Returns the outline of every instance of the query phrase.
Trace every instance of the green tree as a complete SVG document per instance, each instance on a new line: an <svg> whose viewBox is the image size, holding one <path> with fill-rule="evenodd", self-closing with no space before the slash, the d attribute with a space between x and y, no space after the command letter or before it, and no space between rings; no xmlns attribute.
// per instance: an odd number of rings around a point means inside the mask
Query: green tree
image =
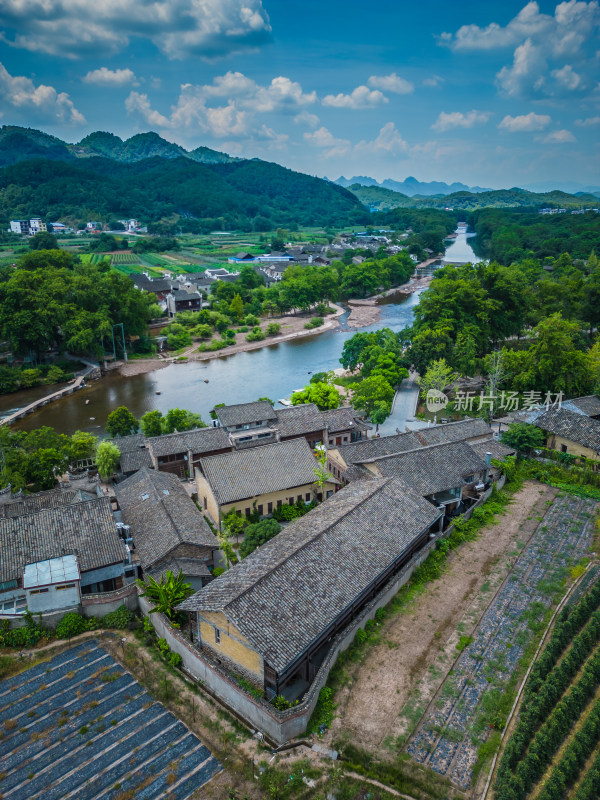
<svg viewBox="0 0 600 800"><path fill-rule="evenodd" d="M143 591L140 596L148 598L150 602L154 604L149 613L164 613L171 621L177 616L176 607L194 593L191 585L185 582L185 578L181 569L177 575L168 569L165 574L160 577L160 582L148 575L144 580L137 579L137 584Z"/></svg>
<svg viewBox="0 0 600 800"><path fill-rule="evenodd" d="M17 268L31 271L41 269L73 269L74 259L72 254L64 250L56 249L41 249L37 248L23 255L17 260Z"/></svg>
<svg viewBox="0 0 600 800"><path fill-rule="evenodd" d="M206 427L206 425L198 414L182 409L174 408L176 409L169 409L162 421L162 433L172 433L176 431L183 431Z"/></svg>
<svg viewBox="0 0 600 800"><path fill-rule="evenodd" d="M71 458L73 462L93 457L96 451L98 444L98 438L89 432L77 430L71 437L70 442L70 450Z"/></svg>
<svg viewBox="0 0 600 800"><path fill-rule="evenodd" d="M317 488L317 492L322 495L323 495L325 484L333 478L327 469L327 451L323 448L319 448L316 455L317 464L313 469L315 476L314 484Z"/></svg>
<svg viewBox="0 0 600 800"><path fill-rule="evenodd" d="M364 411L369 418L376 409L380 409L380 404L385 404L389 407L388 416L391 411L391 406L395 393L393 388L386 379L381 376L372 376L364 379L352 389L352 406L357 410Z"/></svg>
<svg viewBox="0 0 600 800"><path fill-rule="evenodd" d="M29 246L30 250L46 250L59 249L58 240L52 233L45 231L39 231L29 239Z"/></svg>
<svg viewBox="0 0 600 800"><path fill-rule="evenodd" d="M281 527L277 521L273 519L266 519L259 522L248 525L245 530L244 538L239 548L240 557L245 558L256 549L271 539L281 531Z"/></svg>
<svg viewBox="0 0 600 800"><path fill-rule="evenodd" d="M542 448L545 443L545 436L542 430L533 425L525 423L511 423L506 431L501 434L500 439L503 443L518 450L521 453L529 454L532 450Z"/></svg>
<svg viewBox="0 0 600 800"><path fill-rule="evenodd" d="M438 359L432 363L423 376L418 379L422 395L425 396L430 389L436 390L442 393L446 387L456 379L457 375L447 363L445 359Z"/></svg>
<svg viewBox="0 0 600 800"><path fill-rule="evenodd" d="M292 394L291 399L292 406L310 403L315 403L321 411L338 408L342 403L342 398L335 386L325 383L311 383L302 390Z"/></svg>
<svg viewBox="0 0 600 800"><path fill-rule="evenodd" d="M48 370L46 377L44 382L48 384L55 384L60 382L64 380L65 374L61 368L53 364Z"/></svg>
<svg viewBox="0 0 600 800"><path fill-rule="evenodd" d="M161 317L163 313L161 306L157 303L153 303L149 305L148 309L149 319L157 319Z"/></svg>
<svg viewBox="0 0 600 800"><path fill-rule="evenodd" d="M151 437L160 436L162 433L162 424L164 420L162 412L158 410L152 410L142 416L140 422L142 433L147 437Z"/></svg>
<svg viewBox="0 0 600 800"><path fill-rule="evenodd" d="M109 414L107 419L106 428L109 434L113 437L119 436L122 437L137 433L139 428L139 422L125 406L121 406Z"/></svg>
<svg viewBox="0 0 600 800"><path fill-rule="evenodd" d="M233 298L230 304L230 312L233 318L238 321L241 320L244 314L244 304L242 299L239 293L236 293Z"/></svg>
<svg viewBox="0 0 600 800"><path fill-rule="evenodd" d="M121 453L116 445L106 440L101 442L98 446L96 454L96 464L101 478L106 479L110 477L115 471L119 463Z"/></svg>
<svg viewBox="0 0 600 800"><path fill-rule="evenodd" d="M31 388L40 384L41 382L41 373L39 369L35 368L22 369L19 376L20 383L22 388Z"/></svg>

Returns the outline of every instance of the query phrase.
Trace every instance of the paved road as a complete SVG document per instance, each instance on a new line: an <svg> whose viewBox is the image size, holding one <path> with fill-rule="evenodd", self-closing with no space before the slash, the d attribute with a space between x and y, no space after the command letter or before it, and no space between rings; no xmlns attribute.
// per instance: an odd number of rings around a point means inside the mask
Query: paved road
<svg viewBox="0 0 600 800"><path fill-rule="evenodd" d="M403 380L396 396L392 413L385 422L379 428L380 436L396 434L396 429L403 433L407 427L414 430L427 427L428 423L415 419L415 413L417 405L419 391L419 387L415 380L416 374L411 374L409 378Z"/></svg>

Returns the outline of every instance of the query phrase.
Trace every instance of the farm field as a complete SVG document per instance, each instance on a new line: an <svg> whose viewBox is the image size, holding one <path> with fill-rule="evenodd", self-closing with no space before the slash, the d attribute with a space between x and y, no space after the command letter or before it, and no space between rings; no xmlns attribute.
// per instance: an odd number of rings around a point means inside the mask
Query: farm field
<svg viewBox="0 0 600 800"><path fill-rule="evenodd" d="M184 800L222 770L222 766L192 732L146 692L110 655L93 641L89 641L0 683L0 723L3 735L0 741L0 791L4 800L85 800L135 797L141 800L155 800L168 796L174 800Z"/></svg>
<svg viewBox="0 0 600 800"><path fill-rule="evenodd" d="M600 586L597 567L592 567L593 574L587 582L587 590L561 612L545 647L532 669L525 687L517 718L505 747L496 775L493 796L498 800L528 800L533 797L542 800L591 800L600 794L600 698Z"/></svg>
<svg viewBox="0 0 600 800"><path fill-rule="evenodd" d="M531 540L517 560L511 573L494 598L471 637L464 641L466 646L408 746L407 751L415 760L428 766L465 790L470 786L479 748L488 736L491 724L502 725L499 701L517 667L519 659L561 587L567 569L587 554L592 541L595 501L570 495L559 495L549 506Z"/></svg>

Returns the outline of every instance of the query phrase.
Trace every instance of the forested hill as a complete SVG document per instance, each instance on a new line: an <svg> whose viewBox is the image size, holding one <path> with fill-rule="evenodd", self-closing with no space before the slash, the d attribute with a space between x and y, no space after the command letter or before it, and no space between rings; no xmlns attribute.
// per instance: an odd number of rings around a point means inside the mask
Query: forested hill
<svg viewBox="0 0 600 800"><path fill-rule="evenodd" d="M185 157L167 158L154 156L131 164L98 157L63 160L38 159L25 161L0 169L0 225L9 220L39 216L49 221L57 220L74 224L93 219L108 221L125 217L134 217L168 231L173 226L194 232L203 232L228 227L244 230L270 230L276 227L363 224L368 222L369 214L356 197L347 190L329 182L287 169L276 164L257 160L202 164ZM57 139L49 148L60 147Z"/></svg>
<svg viewBox="0 0 600 800"><path fill-rule="evenodd" d="M185 158L202 163L231 163L240 159L203 146L189 152L179 145L168 141L153 132L137 134L125 140L111 133L98 131L90 134L77 143L73 144L65 142L42 131L14 126L1 126L0 131L0 166L7 166L33 158L42 158L54 160L67 161L98 156L125 163L131 163L153 157L168 158Z"/></svg>
<svg viewBox="0 0 600 800"><path fill-rule="evenodd" d="M423 196L416 195L410 196L381 187L354 184L348 188L365 206L372 210L386 211L395 208L430 208L462 210L474 210L488 207L497 208L521 208L562 207L570 209L600 206L600 198L591 194L572 195L558 190L550 192L536 193L518 188L503 190L493 190L475 193L465 191L455 192L447 195Z"/></svg>

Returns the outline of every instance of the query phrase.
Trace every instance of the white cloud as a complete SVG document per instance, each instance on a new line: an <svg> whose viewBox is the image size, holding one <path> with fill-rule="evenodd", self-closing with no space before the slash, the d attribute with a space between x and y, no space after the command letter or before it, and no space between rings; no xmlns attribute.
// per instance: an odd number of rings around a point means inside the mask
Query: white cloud
<svg viewBox="0 0 600 800"><path fill-rule="evenodd" d="M580 75L574 71L571 65L567 64L560 69L556 69L552 71L552 77L554 77L558 84L570 91L576 90L576 89L581 87L582 83L582 79Z"/></svg>
<svg viewBox="0 0 600 800"><path fill-rule="evenodd" d="M435 88L439 86L444 82L444 78L438 75L433 75L423 80L422 83L423 86Z"/></svg>
<svg viewBox="0 0 600 800"><path fill-rule="evenodd" d="M86 120L83 116L75 107L68 94L64 92L59 92L51 86L40 84L36 87L31 79L24 76L11 76L0 62L0 105L10 106L14 110L21 112L29 118L34 118L49 123L58 123L77 125L84 124Z"/></svg>
<svg viewBox="0 0 600 800"><path fill-rule="evenodd" d="M600 124L600 116L596 116L583 119L579 119L575 120L575 125L582 127L588 127L598 125Z"/></svg>
<svg viewBox="0 0 600 800"><path fill-rule="evenodd" d="M547 127L551 121L551 117L547 115L539 115L533 112L526 115L514 116L506 115L499 124L497 128L510 132L523 132L540 131Z"/></svg>
<svg viewBox="0 0 600 800"><path fill-rule="evenodd" d="M576 142L575 136L569 131L565 129L550 132L540 140L544 143L557 144Z"/></svg>
<svg viewBox="0 0 600 800"><path fill-rule="evenodd" d="M136 0L17 0L4 0L0 6L0 26L15 33L3 38L14 47L74 58L84 54L115 53L126 47L133 36L149 39L170 58L181 59L191 54L213 59L259 46L271 40L271 25L261 0L154 0L148 3Z"/></svg>
<svg viewBox="0 0 600 800"><path fill-rule="evenodd" d="M384 76L372 76L367 80L368 85L374 88L399 94L408 94L414 92L414 85L407 80L399 76L395 73L391 73L390 75Z"/></svg>
<svg viewBox="0 0 600 800"><path fill-rule="evenodd" d="M540 13L538 2L529 2L505 27L493 22L486 26L464 25L454 34L445 32L439 40L455 51L470 52L514 48L512 64L505 65L497 74L497 85L501 92L510 96L559 96L575 92L582 93L595 83L595 51L600 22L600 7L598 1L565 0L556 5L553 15Z"/></svg>
<svg viewBox="0 0 600 800"><path fill-rule="evenodd" d="M324 97L322 102L324 106L353 109L361 109L370 108L390 102L379 90L371 90L366 86L362 85L354 89L351 94L340 93L336 95L328 95Z"/></svg>
<svg viewBox="0 0 600 800"><path fill-rule="evenodd" d="M316 128L320 121L317 115L304 110L298 114L293 118L296 124L303 124L307 126L312 128Z"/></svg>
<svg viewBox="0 0 600 800"><path fill-rule="evenodd" d="M344 156L349 152L351 144L349 140L335 137L326 127L322 127L313 132L304 132L304 139L307 143L323 150L323 157L328 158L339 156Z"/></svg>
<svg viewBox="0 0 600 800"><path fill-rule="evenodd" d="M169 127L169 119L161 114L157 111L152 109L147 94L142 94L135 91L131 91L125 102L125 106L128 113L136 114L143 118L146 122L152 126L161 128L165 127Z"/></svg>
<svg viewBox="0 0 600 800"><path fill-rule="evenodd" d="M107 87L121 87L129 85L137 85L138 82L133 71L130 68L111 70L105 67L100 68L89 72L82 78L82 82Z"/></svg>
<svg viewBox="0 0 600 800"><path fill-rule="evenodd" d="M132 91L126 102L126 109L154 127L174 130L185 129L192 131L198 130L217 138L249 135L253 130L253 136L260 140L269 139L282 143L281 135L259 125L251 123L256 115L273 112L292 113L305 106L317 101L316 92L304 93L300 84L282 76L278 76L264 87L242 73L230 71L223 75L216 77L211 84L200 85L184 84L180 87L180 93L168 116L153 109L147 96Z"/></svg>
<svg viewBox="0 0 600 800"><path fill-rule="evenodd" d="M396 128L394 122L387 122L380 130L378 135L374 139L369 141L363 140L358 142L354 148L355 152L367 152L373 154L381 154L396 155L408 151L408 145Z"/></svg>
<svg viewBox="0 0 600 800"><path fill-rule="evenodd" d="M488 50L512 46L534 34L541 34L547 32L552 25L552 17L540 13L538 3L533 1L527 4L507 26L503 27L494 22L483 28L476 25L463 25L455 34L447 33L442 34L442 41L455 50Z"/></svg>
<svg viewBox="0 0 600 800"><path fill-rule="evenodd" d="M431 127L434 130L441 132L455 128L472 128L474 125L486 123L491 117L491 112L474 110L465 113L459 112L441 112L436 121Z"/></svg>

